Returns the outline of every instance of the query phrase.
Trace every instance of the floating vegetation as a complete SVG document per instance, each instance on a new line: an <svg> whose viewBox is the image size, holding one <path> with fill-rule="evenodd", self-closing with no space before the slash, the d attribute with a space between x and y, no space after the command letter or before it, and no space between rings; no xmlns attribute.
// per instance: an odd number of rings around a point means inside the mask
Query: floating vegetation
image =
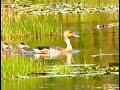
<svg viewBox="0 0 120 90"><path fill-rule="evenodd" d="M117 23L111 23L99 25L92 27L93 28L101 29L102 28L110 28L114 27L119 26L119 25L118 21Z"/></svg>
<svg viewBox="0 0 120 90"><path fill-rule="evenodd" d="M65 74L63 75L70 74L72 71L72 67L70 66L64 66L60 65L62 66L57 66L53 68L53 73L56 74L60 74L58 75Z"/></svg>
<svg viewBox="0 0 120 90"><path fill-rule="evenodd" d="M70 76L68 77L78 76L95 75L101 74L102 75L107 75L116 74L120 74L118 73L119 71L119 66L111 66L113 67L104 66L104 67L100 65L92 64L88 64L72 65L67 65L49 66L45 65L42 61L37 61L37 62L33 60L32 61L26 60L28 59L24 57L20 57L16 56L18 57L8 57L10 58L6 57L2 57L1 70L2 79L3 78L21 78L25 77L23 78L37 77L35 76L40 77L61 77L65 76L63 77Z"/></svg>
<svg viewBox="0 0 120 90"><path fill-rule="evenodd" d="M6 6L12 9L13 11L16 10L23 13L36 14L48 14L46 15L53 13L57 14L58 13L74 13L72 14L78 13L82 13L97 12L115 12L117 11L118 13L119 9L119 5L112 5L108 7L101 7L93 8L81 7L81 5L79 4L74 3L72 4L59 3L55 2L57 3L43 4L39 6L40 5L28 5L27 7L27 4L25 8L25 6L17 5L12 6L14 5L2 5L2 7L6 7Z"/></svg>

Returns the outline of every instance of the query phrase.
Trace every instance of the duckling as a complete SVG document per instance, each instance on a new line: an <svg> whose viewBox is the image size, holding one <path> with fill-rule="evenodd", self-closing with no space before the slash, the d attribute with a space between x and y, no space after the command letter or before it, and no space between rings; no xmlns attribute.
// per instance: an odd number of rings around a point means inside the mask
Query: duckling
<svg viewBox="0 0 120 90"><path fill-rule="evenodd" d="M11 55L12 51L12 46L7 43L2 43L1 46L1 54L4 55Z"/></svg>
<svg viewBox="0 0 120 90"><path fill-rule="evenodd" d="M73 50L72 46L70 42L70 37L79 37L79 35L78 35L74 32L69 30L65 30L67 31L64 31L63 38L64 36L64 40L65 42L67 47L65 49L57 46L39 46L35 48L32 49L36 52L35 53L43 54L56 53L70 52Z"/></svg>
<svg viewBox="0 0 120 90"><path fill-rule="evenodd" d="M18 49L19 53L24 54L28 51L25 50L25 48L30 48L28 45L22 42L21 42L17 45L18 47Z"/></svg>
<svg viewBox="0 0 120 90"><path fill-rule="evenodd" d="M22 54L27 54L29 52L24 49L27 48L31 48L29 46L22 42L21 42L17 45L18 47L18 49L13 49L12 46L7 43L2 43L1 54L5 55L9 55L13 56L21 54L24 55Z"/></svg>
<svg viewBox="0 0 120 90"><path fill-rule="evenodd" d="M30 48L28 45L22 42L21 41L18 45L18 52L16 53L21 54L26 56L30 56L35 54L36 53L32 50L33 51L27 51L24 49L29 48Z"/></svg>

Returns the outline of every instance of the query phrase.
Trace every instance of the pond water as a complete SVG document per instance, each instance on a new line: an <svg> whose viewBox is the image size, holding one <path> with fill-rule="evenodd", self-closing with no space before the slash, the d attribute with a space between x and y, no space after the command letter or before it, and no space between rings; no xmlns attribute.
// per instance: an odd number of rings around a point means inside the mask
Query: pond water
<svg viewBox="0 0 120 90"><path fill-rule="evenodd" d="M21 41L24 42L31 47L29 50L37 46L44 45L51 45L63 47L65 48L66 46L61 33L63 32L63 30L71 29L78 33L81 36L77 38L69 38L71 39L71 43L74 49L80 50L80 52L79 53L71 54L65 54L65 56L63 56L52 58L47 57L47 59L45 58L44 60L39 57L39 55L35 57L36 56L29 56L31 57L24 56L25 59L23 59L25 64L29 63L29 62L33 64L27 65L31 68L33 68L33 70L29 71L24 71L30 73L35 72L39 72L38 68L42 69L41 71L46 71L46 67L49 66L69 65L90 64L94 64L106 66L109 66L109 63L119 63L119 45L118 36L119 28L118 26L106 28L103 27L99 28L91 28L98 25L100 25L112 23L118 23L119 17L119 13L117 12L110 13L106 12L100 12L96 13L76 14L69 13L67 14L56 14L58 15L51 14L47 16L47 18L54 17L56 17L53 23L60 23L59 34L50 36L46 35L38 36L34 37L28 36L29 37L7 38L3 38L3 41L8 42L14 47L15 47L17 43ZM108 87L118 87L119 85L119 75L115 74L117 75L94 75L70 77L35 77L19 79L2 79L2 90L34 90L32 89L39 90L63 90L61 89L68 90L78 90L82 89L86 90L93 89L98 89L102 90ZM20 68L24 70L25 67L24 66ZM38 16L42 18L42 15ZM14 64L15 66L15 62L13 62ZM2 63L3 65L6 63Z"/></svg>
<svg viewBox="0 0 120 90"><path fill-rule="evenodd" d="M99 75L97 76L93 76L77 77L72 77L74 78L69 77L55 78L34 78L15 80L6 80L2 81L2 90L34 90L32 89L39 90L62 90L60 89L67 90L79 90L83 89L84 90L88 90L92 89L95 90L99 89L100 90L104 90L103 88L108 86L108 87L110 86L114 88L115 87L119 85L118 80L119 79L118 76L114 75L115 76L103 76ZM114 90L119 90L117 89L116 89Z"/></svg>

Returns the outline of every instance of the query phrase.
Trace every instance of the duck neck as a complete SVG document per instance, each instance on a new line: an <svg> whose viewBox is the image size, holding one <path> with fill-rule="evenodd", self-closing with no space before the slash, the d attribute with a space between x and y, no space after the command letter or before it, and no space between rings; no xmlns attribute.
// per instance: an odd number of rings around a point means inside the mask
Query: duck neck
<svg viewBox="0 0 120 90"><path fill-rule="evenodd" d="M73 49L71 45L70 40L68 37L65 37L64 39L66 43L67 47L66 46L66 51L71 51Z"/></svg>
<svg viewBox="0 0 120 90"><path fill-rule="evenodd" d="M25 50L22 48L21 47L20 51L22 54L26 52L26 50Z"/></svg>

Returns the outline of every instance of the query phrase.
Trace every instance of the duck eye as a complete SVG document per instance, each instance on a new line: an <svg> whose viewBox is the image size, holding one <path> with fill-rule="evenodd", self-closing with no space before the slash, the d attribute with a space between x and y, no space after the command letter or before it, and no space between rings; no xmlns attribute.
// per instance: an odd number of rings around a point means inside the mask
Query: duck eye
<svg viewBox="0 0 120 90"><path fill-rule="evenodd" d="M8 43L3 43L6 45L8 45Z"/></svg>
<svg viewBox="0 0 120 90"><path fill-rule="evenodd" d="M19 44L25 45L25 43L21 43Z"/></svg>

